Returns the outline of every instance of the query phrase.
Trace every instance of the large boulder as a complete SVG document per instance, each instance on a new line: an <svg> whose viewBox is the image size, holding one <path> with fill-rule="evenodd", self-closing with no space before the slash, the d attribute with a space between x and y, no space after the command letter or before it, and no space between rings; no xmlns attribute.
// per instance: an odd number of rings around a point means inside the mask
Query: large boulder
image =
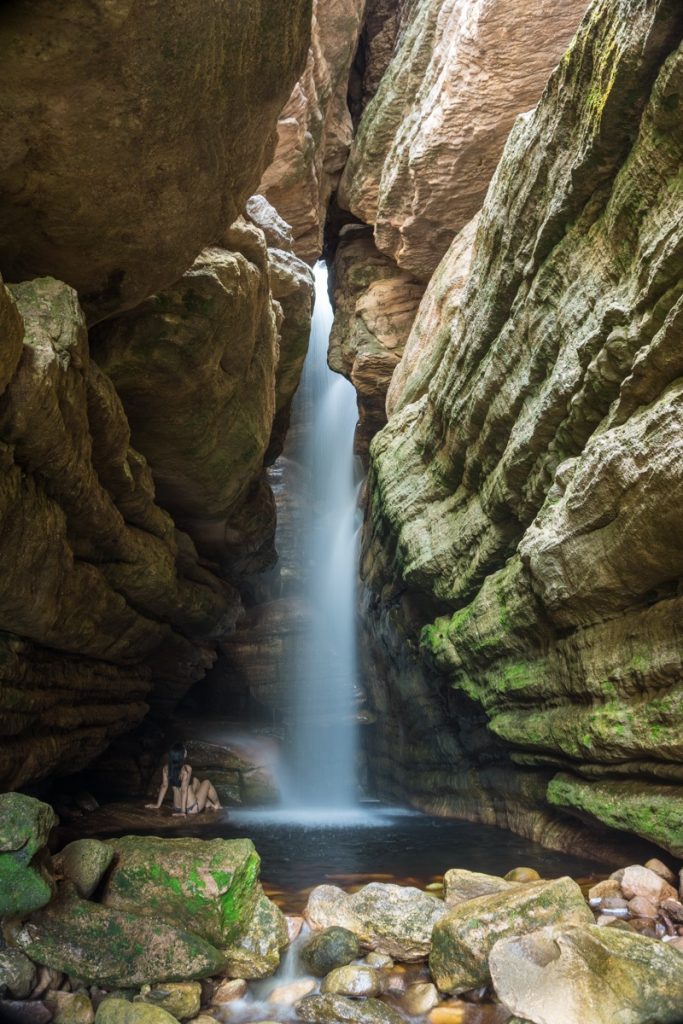
<svg viewBox="0 0 683 1024"><path fill-rule="evenodd" d="M626 931L590 925L570 928L552 926L527 934L503 938L492 947L489 961L492 979L498 997L514 1013L537 1024L613 1024L651 1024L678 1024L683 1004L683 954L661 942Z"/></svg>
<svg viewBox="0 0 683 1024"><path fill-rule="evenodd" d="M17 793L0 794L0 917L23 916L45 905L52 897L52 882L45 866L40 863L40 853L46 845L50 831L57 821L55 814L50 806L36 799Z"/></svg>
<svg viewBox="0 0 683 1024"><path fill-rule="evenodd" d="M140 915L191 932L217 947L225 947L240 936L249 923L260 896L257 880L260 861L252 842L248 840L204 840L192 838L165 839L153 837L128 836L108 841L115 855L114 865L108 876L102 899L103 906L114 911Z"/></svg>
<svg viewBox="0 0 683 1024"><path fill-rule="evenodd" d="M548 925L568 926L593 923L593 916L578 886L572 879L566 877L554 881L531 883L464 902L451 909L434 927L429 965L433 978L442 992L459 993L487 984L489 980L488 955L497 941L508 936L520 936Z"/></svg>
<svg viewBox="0 0 683 1024"><path fill-rule="evenodd" d="M105 988L125 988L163 981L183 981L206 977L219 973L225 964L224 954L195 933L172 926L157 917L142 916L117 910L78 898L75 890L65 887L59 898L29 917L24 924L11 929L11 941L35 962Z"/></svg>
<svg viewBox="0 0 683 1024"><path fill-rule="evenodd" d="M3 55L3 95L0 110L0 268L12 282L43 274L59 277L77 290L92 320L130 307L177 280L204 246L213 243L237 215L271 158L277 116L303 67L310 36L311 0L240 0L206 5L199 0L176 6L133 0L123 6L75 0L65 21L60 0L48 0L37 9L3 8L0 26Z"/></svg>
<svg viewBox="0 0 683 1024"><path fill-rule="evenodd" d="M133 1002L119 998L107 998L99 1005L95 1019L96 1024L177 1024L177 1019L164 1008L145 1003Z"/></svg>
<svg viewBox="0 0 683 1024"><path fill-rule="evenodd" d="M338 925L354 933L364 949L386 954L396 959L409 962L426 958L431 947L432 928L444 915L447 909L441 900L416 888L382 883L372 883L350 895L337 887L327 885L319 886L311 892L305 912L306 920L315 931Z"/></svg>

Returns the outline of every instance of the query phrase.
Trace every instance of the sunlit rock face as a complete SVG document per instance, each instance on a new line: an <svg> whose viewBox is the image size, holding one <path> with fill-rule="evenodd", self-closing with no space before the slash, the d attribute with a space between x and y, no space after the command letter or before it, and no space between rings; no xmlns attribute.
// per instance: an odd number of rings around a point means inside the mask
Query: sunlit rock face
<svg viewBox="0 0 683 1024"><path fill-rule="evenodd" d="M385 399L392 376L399 364L425 286L376 249L370 229L362 226L350 225L343 229L335 256L333 276L333 292L335 316L330 342L328 361L331 368L347 376L356 388L359 408L359 423L356 436L356 450L366 457L370 440L386 422Z"/></svg>
<svg viewBox="0 0 683 1024"><path fill-rule="evenodd" d="M90 321L130 307L177 280L205 246L217 242L223 229L235 220L272 156L276 118L305 62L310 35L311 0L240 0L170 4L131 0L122 3L70 1L68 20L59 0L48 0L30 9L19 3L4 4L0 13L0 49L3 55L3 86L0 104L0 270L10 282L43 275L58 276L76 289Z"/></svg>
<svg viewBox="0 0 683 1024"><path fill-rule="evenodd" d="M350 68L356 48L365 4L363 0L314 0L311 44L305 69L280 115L277 132L278 139L274 159L263 175L259 190L292 227L295 253L306 261L313 262L322 253L322 237L328 201L337 184L351 145L352 125L347 99Z"/></svg>
<svg viewBox="0 0 683 1024"><path fill-rule="evenodd" d="M376 245L405 269L428 281L456 233L478 212L516 115L536 104L551 71L563 53L587 7L587 0L545 0L530 8L527 0L417 0L410 4L394 5L393 19L401 21L393 57L377 86L394 27L377 2L371 8L382 30L372 34L367 89L374 96L365 110L340 184L339 204L375 228Z"/></svg>
<svg viewBox="0 0 683 1024"><path fill-rule="evenodd" d="M374 774L383 793L406 792L419 807L493 820L554 842L572 812L655 840L679 856L683 851L680 751L683 742L681 633L683 554L683 314L680 297L683 244L681 195L683 63L681 9L674 0L597 0L533 113L517 120L478 221L456 238L428 288L389 395L391 418L371 447L371 482L364 548L366 639L375 662L369 684L382 722L373 751Z"/></svg>
<svg viewBox="0 0 683 1024"><path fill-rule="evenodd" d="M177 531L170 516L155 501L153 479L145 459L131 446L129 424L112 382L90 358L84 315L72 288L47 277L0 290L3 336L0 445L3 461L0 494L2 520L0 610L2 665L0 669L1 785L12 787L61 769L81 767L114 736L135 724L144 715L155 679L163 682L157 696L171 703L212 663L215 638L231 629L240 603L236 591L200 566L191 538Z"/></svg>

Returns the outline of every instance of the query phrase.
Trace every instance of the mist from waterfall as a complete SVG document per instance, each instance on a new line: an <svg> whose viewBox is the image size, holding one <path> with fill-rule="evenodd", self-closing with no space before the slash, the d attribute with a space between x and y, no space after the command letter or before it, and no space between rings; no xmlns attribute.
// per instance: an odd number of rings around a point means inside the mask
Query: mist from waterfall
<svg viewBox="0 0 683 1024"><path fill-rule="evenodd" d="M357 681L356 592L358 573L358 512L353 445L357 416L356 389L344 378L327 367L327 352L333 316L327 290L327 267L321 262L315 266L315 302L309 349L292 413L292 429L299 435L298 456L306 488L305 505L299 521L303 534L298 545L304 564L305 601L311 624L289 659L290 685L293 689L287 744L290 777L286 804L302 809L351 809L357 801L355 712Z"/></svg>

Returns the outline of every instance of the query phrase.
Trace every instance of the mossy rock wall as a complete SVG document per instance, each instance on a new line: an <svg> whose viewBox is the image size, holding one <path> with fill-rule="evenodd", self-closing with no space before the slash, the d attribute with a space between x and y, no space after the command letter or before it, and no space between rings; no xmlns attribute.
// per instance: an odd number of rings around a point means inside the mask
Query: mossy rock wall
<svg viewBox="0 0 683 1024"><path fill-rule="evenodd" d="M683 529L680 511L683 494L683 191L682 187L683 23L674 0L597 0L533 112L517 119L474 232L468 280L449 304L442 274L434 277L439 299L423 301L434 318L433 341L418 339L424 356L392 396L394 414L373 443L363 558L366 655L374 662L369 687L383 726L370 745L375 782L385 795L405 794L420 807L498 822L558 846L571 831L571 817L636 833L683 855L675 808L680 800L683 702Z"/></svg>

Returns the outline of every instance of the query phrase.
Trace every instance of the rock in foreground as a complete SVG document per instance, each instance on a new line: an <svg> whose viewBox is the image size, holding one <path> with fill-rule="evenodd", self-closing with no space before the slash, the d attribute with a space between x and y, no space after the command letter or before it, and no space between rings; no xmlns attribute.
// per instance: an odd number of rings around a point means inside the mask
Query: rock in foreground
<svg viewBox="0 0 683 1024"><path fill-rule="evenodd" d="M625 931L592 926L567 928L550 927L522 936L511 936L496 943L490 954L490 967L496 994L513 1012L538 1024L649 1024L677 1024L682 1020L683 997L683 955L660 942Z"/></svg>
<svg viewBox="0 0 683 1024"><path fill-rule="evenodd" d="M503 937L524 935L547 925L555 924L563 926L593 924L593 917L578 886L572 879L565 877L558 880L521 885L511 890L480 897L457 906L438 922L434 929L432 950L429 961L430 969L438 988L443 992L458 993L487 984L489 980L488 956L495 943Z"/></svg>
<svg viewBox="0 0 683 1024"><path fill-rule="evenodd" d="M442 901L416 888L373 882L350 896L335 886L319 886L311 893L305 914L309 924L315 930L333 926L341 926L354 933L364 949L373 950L407 962L423 959L429 954L433 926L447 911Z"/></svg>

